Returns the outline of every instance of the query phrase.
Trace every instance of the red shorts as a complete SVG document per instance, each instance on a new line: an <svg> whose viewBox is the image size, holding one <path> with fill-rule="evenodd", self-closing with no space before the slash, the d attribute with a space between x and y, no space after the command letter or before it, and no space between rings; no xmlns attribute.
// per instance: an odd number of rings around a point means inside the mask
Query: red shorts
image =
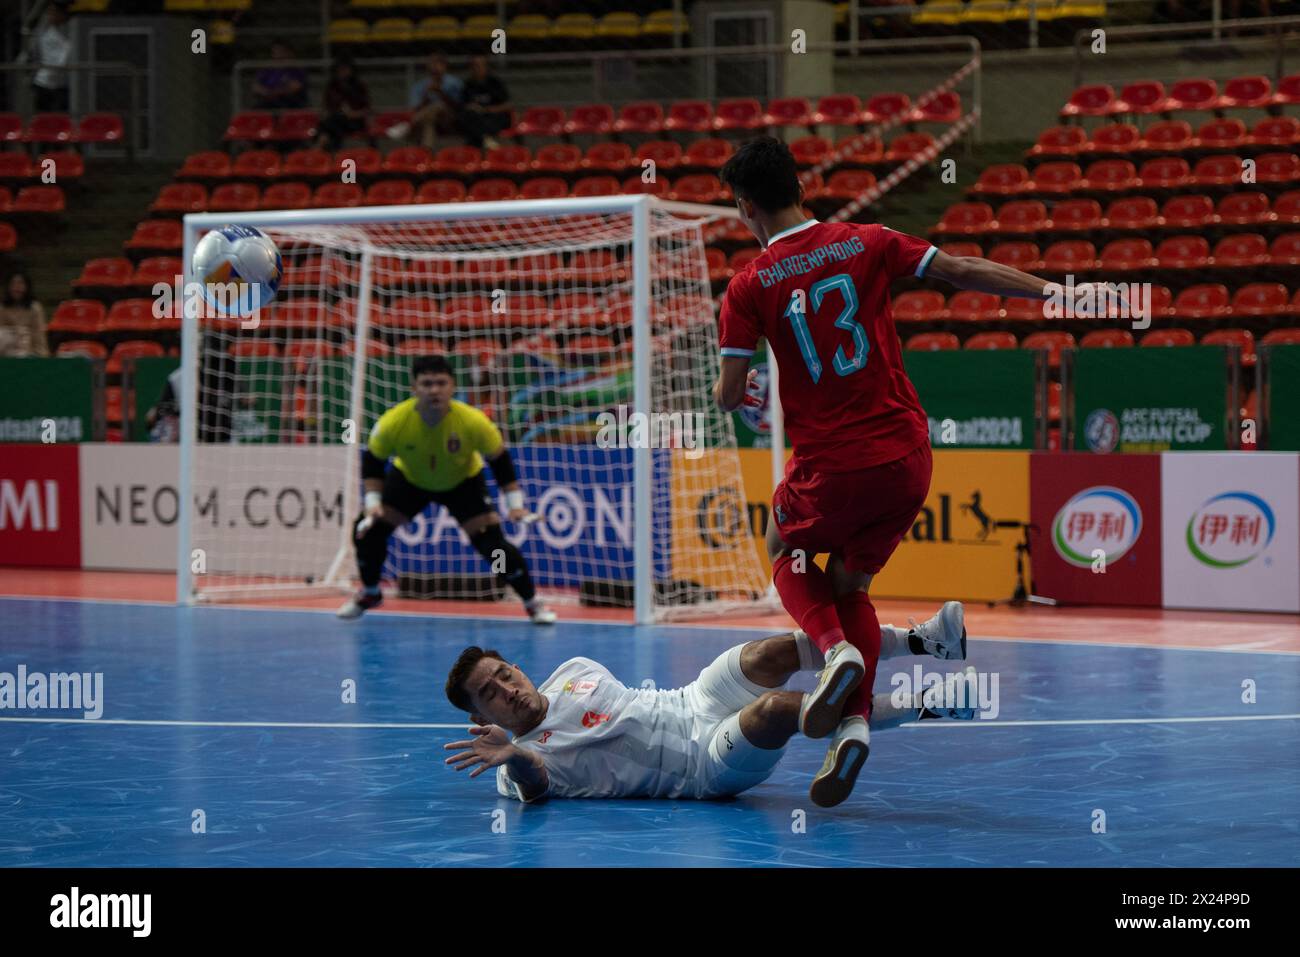
<svg viewBox="0 0 1300 957"><path fill-rule="evenodd" d="M839 555L849 570L873 575L879 572L913 524L928 495L933 461L928 441L898 460L851 472L816 472L792 458L783 479L773 495L773 511L780 537L786 545L814 554L833 552Z"/></svg>

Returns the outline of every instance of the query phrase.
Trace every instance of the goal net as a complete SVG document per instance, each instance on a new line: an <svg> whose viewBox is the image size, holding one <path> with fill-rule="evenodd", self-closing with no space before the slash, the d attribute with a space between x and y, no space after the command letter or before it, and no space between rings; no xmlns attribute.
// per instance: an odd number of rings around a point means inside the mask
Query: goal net
<svg viewBox="0 0 1300 957"><path fill-rule="evenodd" d="M185 321L185 396L182 402L181 500L194 502L180 521L180 600L213 601L349 590L356 582L351 530L361 510L360 454L379 415L411 395L410 366L417 355L445 354L456 371L457 398L483 410L501 429L536 523L503 524L507 537L521 548L541 593L549 599L632 606L640 621L755 607L769 584L755 548L731 417L716 410L710 394L719 364L715 316L702 237L708 209L676 207L647 196L595 199L244 214L239 220L271 235L281 250L286 271L277 301L246 321L206 315ZM403 595L464 600L509 598L448 512L436 504L393 535L384 578ZM201 232L227 221L220 215L186 216L186 259ZM488 469L489 487L503 517L507 510Z"/></svg>

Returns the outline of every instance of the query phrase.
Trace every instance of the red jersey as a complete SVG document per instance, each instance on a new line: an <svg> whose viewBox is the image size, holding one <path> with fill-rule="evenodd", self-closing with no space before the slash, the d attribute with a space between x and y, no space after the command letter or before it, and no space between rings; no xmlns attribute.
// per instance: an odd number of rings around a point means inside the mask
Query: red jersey
<svg viewBox="0 0 1300 957"><path fill-rule="evenodd" d="M765 251L729 282L720 315L720 341L722 356L751 356L761 335L779 366L780 398L795 458L821 472L853 471L900 459L929 439L928 419L905 372L890 307L889 286L894 279L907 275L922 276L937 250L931 243L875 224L822 223L812 220L772 237Z"/></svg>

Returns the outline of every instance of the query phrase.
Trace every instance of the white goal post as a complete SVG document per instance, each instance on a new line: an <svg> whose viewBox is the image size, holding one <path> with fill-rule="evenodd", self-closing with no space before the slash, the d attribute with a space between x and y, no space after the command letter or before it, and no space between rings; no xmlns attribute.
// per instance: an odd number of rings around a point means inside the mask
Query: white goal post
<svg viewBox="0 0 1300 957"><path fill-rule="evenodd" d="M192 603L347 591L355 580L351 527L360 510L360 453L379 413L410 396L409 365L413 356L436 352L452 357L459 397L484 409L502 430L539 521L530 526L505 525L546 597L633 606L636 623L771 606L768 578L754 548L732 418L714 408L709 391L719 369L717 334L702 227L735 211L627 195L547 200L186 215L182 242L187 284L195 245L204 231L232 222L257 227L277 241L286 271L278 300L244 322L191 307L188 284L183 330L178 538L178 602ZM409 594L464 599L502 597L490 570L441 508L394 534L386 574ZM772 468L777 470L784 450L772 448Z"/></svg>

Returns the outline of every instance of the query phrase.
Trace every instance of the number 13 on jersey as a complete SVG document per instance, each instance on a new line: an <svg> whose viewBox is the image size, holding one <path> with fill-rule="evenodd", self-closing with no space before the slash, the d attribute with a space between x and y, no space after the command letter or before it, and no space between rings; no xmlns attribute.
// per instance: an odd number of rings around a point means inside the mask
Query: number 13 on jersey
<svg viewBox="0 0 1300 957"><path fill-rule="evenodd" d="M854 319L859 307L857 292L848 274L838 274L815 282L805 295L803 290L796 290L784 314L791 322L796 340L814 383L819 382L823 371L822 361L817 354L807 322L807 310L817 311L828 293L838 290L844 300L844 306L834 323L835 327L851 332L853 337L853 356L847 356L843 345L836 347L831 365L839 376L847 376L866 367L870 346L866 330Z"/></svg>

